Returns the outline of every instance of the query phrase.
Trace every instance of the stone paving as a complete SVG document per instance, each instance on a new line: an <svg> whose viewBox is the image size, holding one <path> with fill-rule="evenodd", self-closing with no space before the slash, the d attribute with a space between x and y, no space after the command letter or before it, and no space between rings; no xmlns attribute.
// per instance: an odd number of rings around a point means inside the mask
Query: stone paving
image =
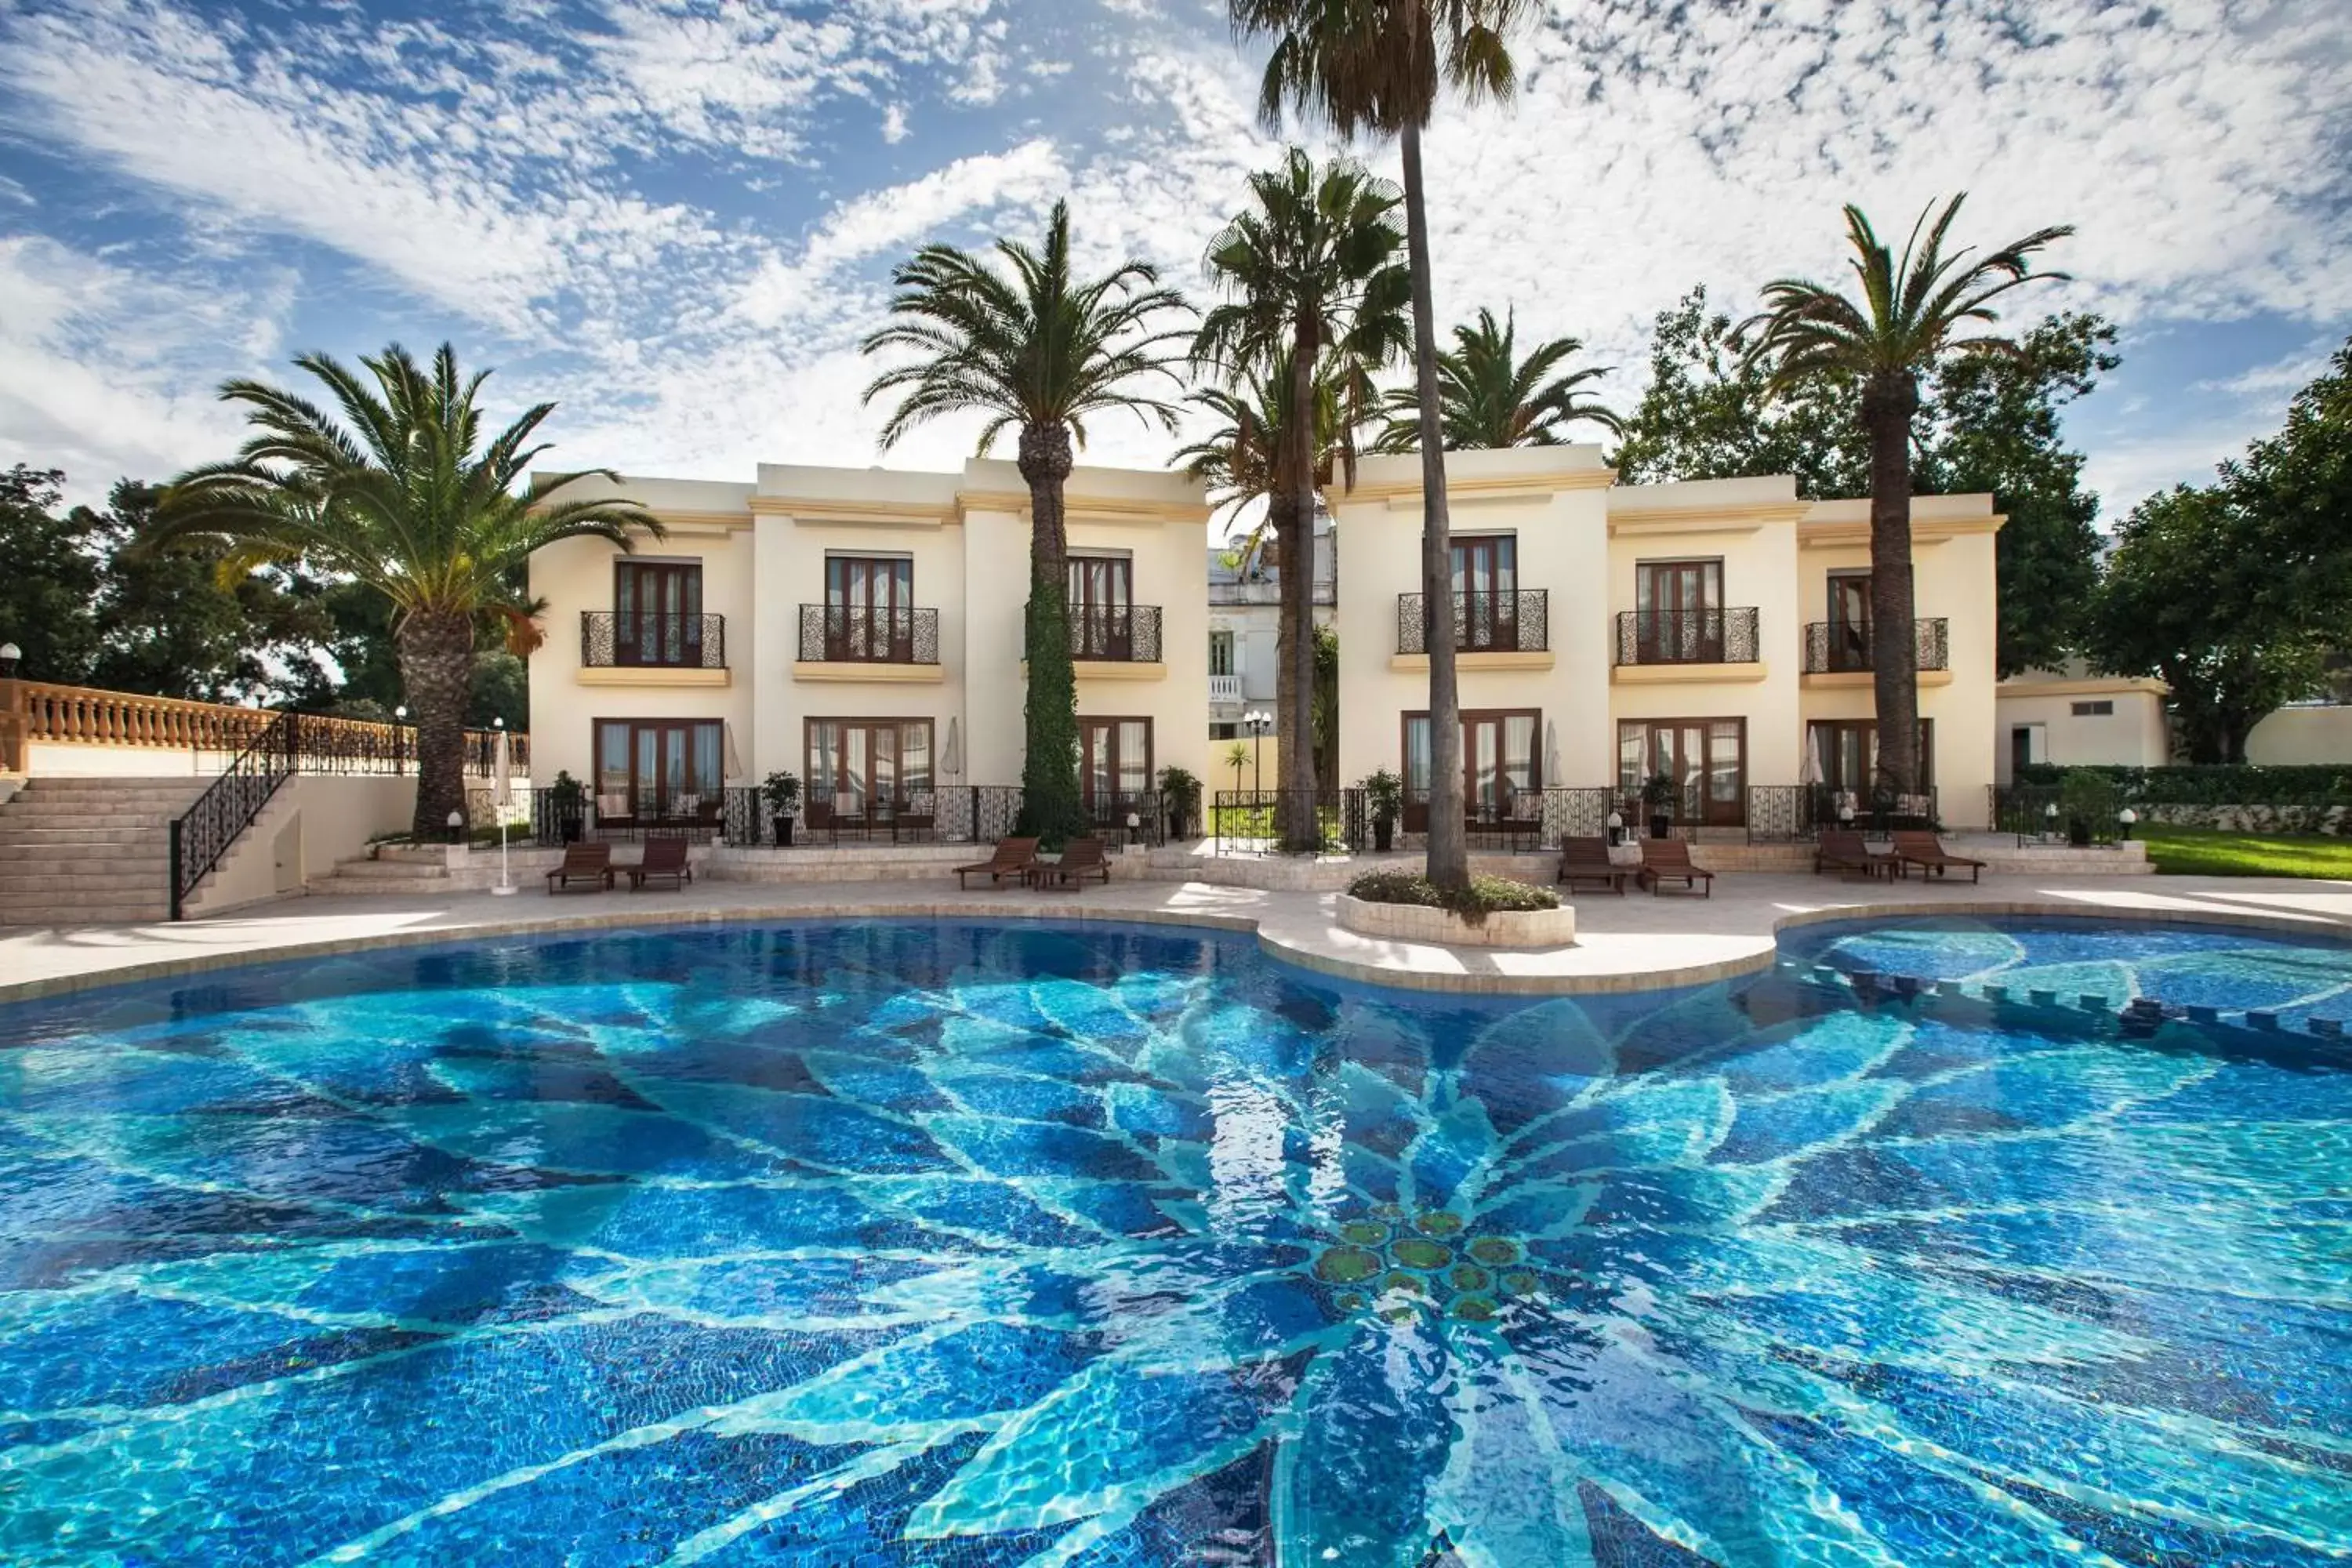
<svg viewBox="0 0 2352 1568"><path fill-rule="evenodd" d="M1765 872L1718 876L1714 897L1584 894L1576 900L1579 939L1568 947L1519 951L1457 948L1360 936L1336 926L1332 893L1154 882L1121 882L1073 893L956 889L950 879L785 885L704 881L685 889L549 894L533 886L510 898L459 889L425 897L311 895L186 922L0 930L0 1002L120 981L180 974L259 959L344 952L367 945L457 941L470 933L518 933L681 922L876 917L1079 919L1191 923L1255 931L1273 956L1331 974L1416 989L1540 994L1640 989L1717 979L1769 965L1779 928L1801 921L1957 910L1981 914L2064 913L2171 921L2245 922L2352 931L2352 882L2263 879L1995 877L1978 886L1910 880L1893 884Z"/></svg>

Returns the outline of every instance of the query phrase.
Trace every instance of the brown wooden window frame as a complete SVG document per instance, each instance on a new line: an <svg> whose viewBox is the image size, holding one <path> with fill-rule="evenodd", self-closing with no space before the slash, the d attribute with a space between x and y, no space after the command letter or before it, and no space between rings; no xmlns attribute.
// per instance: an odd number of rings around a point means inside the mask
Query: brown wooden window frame
<svg viewBox="0 0 2352 1568"><path fill-rule="evenodd" d="M1747 719L1742 715L1717 714L1664 717L1622 718L1618 721L1616 770L1619 790L1630 810L1646 816L1649 808L1640 798L1656 752L1654 735L1660 730L1680 731L1696 728L1701 733L1702 754L1697 773L1699 805L1695 823L1706 826L1744 826L1747 822L1747 798L1752 756ZM1729 802L1717 802L1711 787L1715 773L1717 726L1736 726L1739 762ZM1624 773L1624 744L1629 730L1643 731L1640 775L1629 782ZM1675 803L1675 820L1687 823L1693 820L1687 797Z"/></svg>

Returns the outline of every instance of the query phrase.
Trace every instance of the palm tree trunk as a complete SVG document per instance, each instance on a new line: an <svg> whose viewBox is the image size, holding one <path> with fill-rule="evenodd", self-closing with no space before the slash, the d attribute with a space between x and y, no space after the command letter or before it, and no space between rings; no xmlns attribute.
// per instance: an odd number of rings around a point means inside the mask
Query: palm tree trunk
<svg viewBox="0 0 2352 1568"><path fill-rule="evenodd" d="M1023 426L1017 465L1030 489L1032 521L1032 583L1025 617L1027 675L1024 705L1025 741L1021 830L1054 848L1086 831L1086 816L1079 788L1075 683L1068 614L1065 486L1074 462L1067 426L1054 423Z"/></svg>
<svg viewBox="0 0 2352 1568"><path fill-rule="evenodd" d="M1277 516L1288 528L1281 540L1277 651L1282 674L1279 707L1282 721L1280 770L1289 808L1281 828L1286 848L1303 851L1318 850L1321 845L1312 716L1315 685L1312 590L1315 501L1315 363L1318 351L1315 321L1310 314L1297 322L1292 347L1290 415L1283 431L1284 489L1289 503Z"/></svg>
<svg viewBox="0 0 2352 1568"><path fill-rule="evenodd" d="M1423 575L1430 686L1431 770L1426 875L1442 888L1465 889L1469 879L1464 805L1462 743L1451 597L1450 531L1441 420L1429 244L1418 126L1409 121L1402 129L1401 142L1414 334L1423 500Z"/></svg>
<svg viewBox="0 0 2352 1568"><path fill-rule="evenodd" d="M1901 795L1916 794L1919 775L1916 632L1910 523L1911 494L1910 449L1912 420L1919 403L1916 383L1906 372L1875 380L1864 390L1863 416L1871 450L1871 639L1877 749L1877 789Z"/></svg>
<svg viewBox="0 0 2352 1568"><path fill-rule="evenodd" d="M444 838L450 813L465 811L464 757L464 712L473 662L474 627L471 616L460 611L414 612L405 615L395 626L395 645L404 694L416 720L417 786L411 833L420 843Z"/></svg>

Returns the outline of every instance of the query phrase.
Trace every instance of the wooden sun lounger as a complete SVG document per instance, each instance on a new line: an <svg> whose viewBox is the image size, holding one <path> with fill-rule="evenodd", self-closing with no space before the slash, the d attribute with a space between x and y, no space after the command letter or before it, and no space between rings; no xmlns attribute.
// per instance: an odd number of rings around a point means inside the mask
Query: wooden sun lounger
<svg viewBox="0 0 2352 1568"><path fill-rule="evenodd" d="M1821 832L1812 867L1816 875L1827 870L1859 871L1873 879L1884 872L1891 879L1902 873L1901 858L1893 852L1870 849L1858 830L1824 828Z"/></svg>
<svg viewBox="0 0 2352 1568"><path fill-rule="evenodd" d="M547 873L550 895L578 881L599 886L608 890L614 886L614 876L611 862L612 846L608 843L575 843L566 847L563 862Z"/></svg>
<svg viewBox="0 0 2352 1568"><path fill-rule="evenodd" d="M1903 864L1920 866L1924 875L1930 872L1941 878L1954 866L1970 868L1972 883L1977 882L1987 861L1952 854L1944 848L1936 832L1921 830L1897 830L1893 835L1895 852Z"/></svg>
<svg viewBox="0 0 2352 1568"><path fill-rule="evenodd" d="M968 885L964 879L976 874L987 874L992 886L1008 878L1022 881L1035 862L1038 839L1034 837L1007 837L998 841L991 859L955 868L961 888Z"/></svg>
<svg viewBox="0 0 2352 1568"><path fill-rule="evenodd" d="M1643 859L1637 881L1655 895L1664 882L1677 881L1686 889L1698 888L1704 883L1703 895L1711 898L1713 873L1693 864L1687 844L1682 840L1652 838L1642 840Z"/></svg>
<svg viewBox="0 0 2352 1568"><path fill-rule="evenodd" d="M1058 861L1051 863L1038 862L1030 867L1028 876L1033 884L1042 890L1053 883L1066 886L1076 889L1090 876L1108 884L1109 870L1103 839L1083 837L1069 841Z"/></svg>
<svg viewBox="0 0 2352 1568"><path fill-rule="evenodd" d="M688 842L683 837L658 837L646 840L641 862L626 868L633 889L642 890L648 878L668 878L680 888L693 881L693 871L688 860Z"/></svg>
<svg viewBox="0 0 2352 1568"><path fill-rule="evenodd" d="M1604 838L1568 837L1561 840L1561 858L1555 881L1568 885L1572 892L1580 883L1596 883L1622 897L1633 871L1610 861L1607 844Z"/></svg>

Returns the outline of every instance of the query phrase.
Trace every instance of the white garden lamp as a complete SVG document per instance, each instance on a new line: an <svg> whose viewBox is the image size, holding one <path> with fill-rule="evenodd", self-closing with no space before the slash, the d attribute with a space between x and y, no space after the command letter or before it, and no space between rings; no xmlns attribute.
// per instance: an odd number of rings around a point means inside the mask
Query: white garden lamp
<svg viewBox="0 0 2352 1568"><path fill-rule="evenodd" d="M16 675L22 658L22 651L19 646L13 642L0 643L0 679L13 679Z"/></svg>
<svg viewBox="0 0 2352 1568"><path fill-rule="evenodd" d="M2123 840L2130 841L2132 829L2138 819L2135 810L2127 806L2119 813L2118 819L2121 826Z"/></svg>

